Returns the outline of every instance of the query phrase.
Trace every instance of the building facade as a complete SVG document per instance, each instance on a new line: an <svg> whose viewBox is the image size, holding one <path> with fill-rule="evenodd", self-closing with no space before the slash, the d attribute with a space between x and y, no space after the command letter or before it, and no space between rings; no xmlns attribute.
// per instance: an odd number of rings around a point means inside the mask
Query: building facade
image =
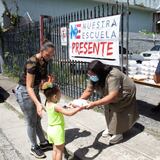
<svg viewBox="0 0 160 160"><path fill-rule="evenodd" d="M108 3L113 4L117 2L113 0L62 0L26 0L28 1L17 0L19 8L19 15L22 16L28 16L30 20L37 21L39 20L40 15L58 16L62 15L79 10L86 8L92 8L99 5ZM160 1L158 0L131 0L129 1L130 5L130 19L129 24L130 28L130 32L138 32L144 30L148 31L149 32L155 31L158 26L156 22L158 21L156 12L160 5ZM14 13L15 7L13 1L14 0L6 0L6 2L9 7ZM126 0L119 0L118 2L121 3L121 2L125 3L128 1Z"/></svg>

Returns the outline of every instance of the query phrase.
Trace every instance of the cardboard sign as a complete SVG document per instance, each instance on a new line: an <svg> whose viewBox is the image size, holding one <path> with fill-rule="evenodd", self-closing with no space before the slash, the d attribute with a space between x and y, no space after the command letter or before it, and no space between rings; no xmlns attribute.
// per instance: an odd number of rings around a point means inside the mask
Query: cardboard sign
<svg viewBox="0 0 160 160"><path fill-rule="evenodd" d="M73 22L69 24L69 56L71 60L75 60L89 62L96 59L103 61L105 64L116 65L120 65L119 54L119 31L120 19L120 15L114 15L116 16L112 16L106 17L93 19L89 20Z"/></svg>

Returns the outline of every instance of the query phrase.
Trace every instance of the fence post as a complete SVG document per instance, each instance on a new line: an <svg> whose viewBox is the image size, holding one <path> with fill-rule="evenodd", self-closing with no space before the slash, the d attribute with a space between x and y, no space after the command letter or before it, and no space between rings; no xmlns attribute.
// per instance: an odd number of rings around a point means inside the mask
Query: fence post
<svg viewBox="0 0 160 160"><path fill-rule="evenodd" d="M0 54L2 54L2 57L4 56L4 44L3 37L3 33L0 33L0 49L1 47L0 52L2 51L2 53L1 52Z"/></svg>
<svg viewBox="0 0 160 160"><path fill-rule="evenodd" d="M3 73L3 63L4 53L4 49L3 36L1 29L0 27L0 73Z"/></svg>
<svg viewBox="0 0 160 160"><path fill-rule="evenodd" d="M129 33L129 0L127 0L127 15L126 28L127 29L126 32L127 32L126 35L126 73L128 76L128 47Z"/></svg>
<svg viewBox="0 0 160 160"><path fill-rule="evenodd" d="M123 42L124 40L123 38L124 34L123 36L124 28L123 29L124 25L123 27L124 19L124 15L123 10L124 6L122 2L121 7L121 51L120 49L121 55L121 71L123 71Z"/></svg>
<svg viewBox="0 0 160 160"><path fill-rule="evenodd" d="M44 16L41 15L40 18L40 48L41 48L44 38L44 23L43 25Z"/></svg>

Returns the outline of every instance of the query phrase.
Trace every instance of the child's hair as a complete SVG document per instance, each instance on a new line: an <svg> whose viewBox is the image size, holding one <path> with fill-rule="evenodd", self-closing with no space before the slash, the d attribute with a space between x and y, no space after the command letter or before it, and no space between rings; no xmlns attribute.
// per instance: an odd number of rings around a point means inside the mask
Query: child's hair
<svg viewBox="0 0 160 160"><path fill-rule="evenodd" d="M55 84L50 82L46 82L42 85L42 89L44 92L44 94L47 100L50 100L52 96L57 94L60 90L58 86Z"/></svg>

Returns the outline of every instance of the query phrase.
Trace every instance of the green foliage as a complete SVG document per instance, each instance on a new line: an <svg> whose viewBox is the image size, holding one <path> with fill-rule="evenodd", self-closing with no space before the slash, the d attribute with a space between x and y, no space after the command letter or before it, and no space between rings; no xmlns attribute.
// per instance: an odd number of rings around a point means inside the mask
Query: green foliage
<svg viewBox="0 0 160 160"><path fill-rule="evenodd" d="M9 56L9 52L7 50L4 54L4 58L8 58Z"/></svg>
<svg viewBox="0 0 160 160"><path fill-rule="evenodd" d="M2 73L8 77L12 78L12 80L15 80L13 81L18 82L19 77L18 76L14 71L10 70L8 66L4 64L3 66L3 70L4 72Z"/></svg>
<svg viewBox="0 0 160 160"><path fill-rule="evenodd" d="M4 74L8 76L17 81L19 76L19 74L21 70L20 71L20 66L17 64L18 60L18 56L10 55L10 54L7 50L4 54L4 62L5 62L3 66L4 72ZM10 60L12 61L9 61Z"/></svg>
<svg viewBox="0 0 160 160"><path fill-rule="evenodd" d="M150 32L145 29L141 29L143 30L138 32L141 33L145 35L155 35L155 32Z"/></svg>
<svg viewBox="0 0 160 160"><path fill-rule="evenodd" d="M104 107L96 107L92 109L95 111L103 114L104 114Z"/></svg>
<svg viewBox="0 0 160 160"><path fill-rule="evenodd" d="M19 8L17 3L18 2L14 0L14 2L13 2L16 8L16 12L14 13L12 13L10 9L8 7L6 2L4 1L6 0L2 0L2 3L5 9L3 13L2 17L6 16L10 19L10 23L12 26L16 26L17 25L19 21L19 17L18 14Z"/></svg>
<svg viewBox="0 0 160 160"><path fill-rule="evenodd" d="M84 74L75 74L71 72L70 63L68 62L58 62L54 61L53 64L53 69L52 69L57 78L58 83L62 85L66 85L71 84L76 86L77 83L79 87L85 86L84 85L86 79L86 75Z"/></svg>
<svg viewBox="0 0 160 160"><path fill-rule="evenodd" d="M70 69L68 64L65 64L65 65L61 63L53 62L53 69L52 69L54 73L56 76L56 80L57 80L59 84L64 85L70 83L67 81L69 81L67 77L70 77Z"/></svg>

